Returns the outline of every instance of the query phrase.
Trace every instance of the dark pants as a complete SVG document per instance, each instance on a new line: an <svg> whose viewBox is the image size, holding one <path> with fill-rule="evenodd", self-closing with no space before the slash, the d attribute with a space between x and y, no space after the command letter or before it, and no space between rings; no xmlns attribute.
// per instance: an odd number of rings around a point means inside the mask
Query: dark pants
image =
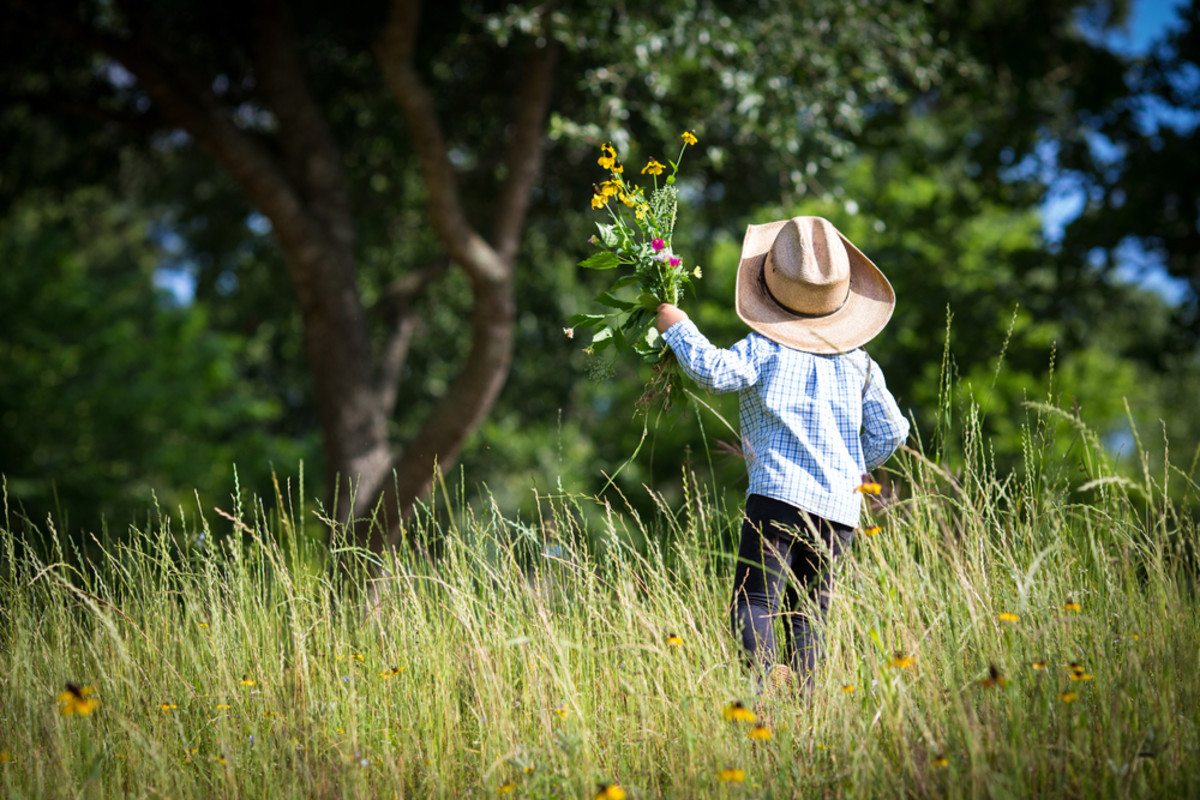
<svg viewBox="0 0 1200 800"><path fill-rule="evenodd" d="M765 670L778 663L774 622L782 606L791 667L801 681L805 681L820 657L820 626L826 618L833 584L832 558L840 557L853 541L853 528L814 516L783 502L758 495L750 495L747 500L736 567L731 620L735 636L740 637L746 655L751 664Z"/></svg>

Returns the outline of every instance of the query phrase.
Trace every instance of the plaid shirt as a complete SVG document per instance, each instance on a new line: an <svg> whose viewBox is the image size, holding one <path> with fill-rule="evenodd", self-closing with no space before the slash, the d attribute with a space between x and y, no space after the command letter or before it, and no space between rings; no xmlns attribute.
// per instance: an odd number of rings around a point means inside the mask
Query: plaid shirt
<svg viewBox="0 0 1200 800"><path fill-rule="evenodd" d="M829 520L854 527L859 523L862 495L854 489L861 485L863 473L884 463L908 436L909 426L887 389L882 372L865 351L858 349L839 355L818 355L791 349L753 332L728 350L715 348L689 319L673 324L663 335L687 375L703 387L718 393L739 391L740 425L749 478L748 494L758 494L779 500Z"/></svg>

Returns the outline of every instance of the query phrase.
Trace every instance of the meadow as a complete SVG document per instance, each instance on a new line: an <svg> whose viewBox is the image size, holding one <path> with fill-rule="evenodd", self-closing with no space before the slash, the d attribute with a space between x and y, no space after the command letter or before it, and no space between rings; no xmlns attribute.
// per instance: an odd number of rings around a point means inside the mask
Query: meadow
<svg viewBox="0 0 1200 800"><path fill-rule="evenodd" d="M510 519L495 505L472 509L435 498L412 522L412 537L437 553L410 546L381 560L314 536L320 510L283 482L272 498L232 498L227 508L157 511L147 524L120 536L97 536L77 551L45 523L35 526L50 555L27 546L30 525L6 506L0 564L0 798L454 797L1183 797L1200 795L1200 619L1195 600L1195 522L1167 497L1173 485L1195 500L1195 484L1180 470L1116 475L1094 435L1074 417L1049 406L1033 406L1023 466L1003 474L995 469L977 421L964 427L958 467L915 446L893 459L849 557L839 563L824 660L803 696L758 698L756 677L742 667L728 624L732 539L739 513L687 475L685 498L673 505L658 495L655 514L638 513L631 504L562 492L540 497L536 518ZM330 556L351 565L360 600L331 603Z"/></svg>

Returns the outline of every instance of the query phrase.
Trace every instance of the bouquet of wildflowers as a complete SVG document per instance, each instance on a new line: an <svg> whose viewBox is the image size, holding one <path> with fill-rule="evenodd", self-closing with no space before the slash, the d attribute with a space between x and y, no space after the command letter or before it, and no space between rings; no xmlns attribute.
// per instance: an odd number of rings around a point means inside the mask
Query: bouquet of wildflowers
<svg viewBox="0 0 1200 800"><path fill-rule="evenodd" d="M682 157L688 146L698 142L693 132L687 131L680 136L683 142L678 157L664 165L652 156L640 173L649 176L652 186L643 187L626 178L613 144L602 144L598 164L608 171L608 178L593 188L592 207L607 213L608 220L597 223L598 233L589 240L599 250L579 264L584 268L602 270L631 268L595 299L611 311L604 313L580 314L570 318L566 334L573 337L576 326L595 331L588 352L599 353L610 348L618 352L632 350L648 363L663 364L665 350L654 323L660 302L677 303L686 287L702 274L698 266L688 267L671 246L678 206L678 191L674 184ZM659 181L669 167L670 173Z"/></svg>

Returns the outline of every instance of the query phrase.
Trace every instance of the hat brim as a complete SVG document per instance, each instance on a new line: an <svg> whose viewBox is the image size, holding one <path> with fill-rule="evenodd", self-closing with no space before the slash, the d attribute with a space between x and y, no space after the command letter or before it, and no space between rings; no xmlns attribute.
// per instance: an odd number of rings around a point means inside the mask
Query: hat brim
<svg viewBox="0 0 1200 800"><path fill-rule="evenodd" d="M839 232L848 256L850 269L849 292L845 303L836 312L820 317L803 317L781 306L767 293L762 276L766 258L778 232L789 220L747 226L736 281L736 311L740 318L755 331L789 348L820 354L833 354L847 352L866 344L886 326L894 310L895 294L888 280L876 266Z"/></svg>

